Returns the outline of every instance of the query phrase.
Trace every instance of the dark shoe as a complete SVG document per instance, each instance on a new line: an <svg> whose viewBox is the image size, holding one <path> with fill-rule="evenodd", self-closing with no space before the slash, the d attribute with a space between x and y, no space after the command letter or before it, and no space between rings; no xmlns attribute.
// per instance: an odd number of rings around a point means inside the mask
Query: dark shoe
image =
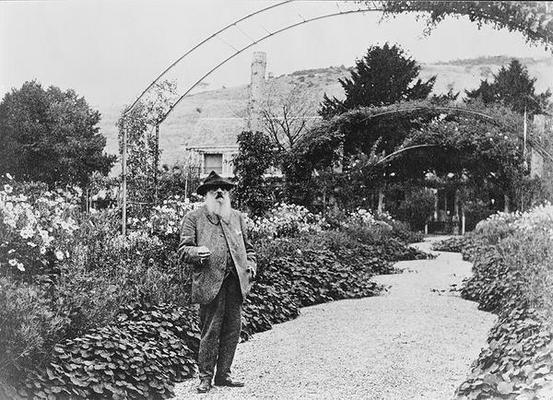
<svg viewBox="0 0 553 400"><path fill-rule="evenodd" d="M197 391L200 393L206 393L210 391L212 387L211 383L211 379L201 379L200 383L197 388Z"/></svg>
<svg viewBox="0 0 553 400"><path fill-rule="evenodd" d="M244 382L237 381L230 378L225 378L227 379L215 379L215 382L214 382L216 386L239 387L243 387L244 386Z"/></svg>

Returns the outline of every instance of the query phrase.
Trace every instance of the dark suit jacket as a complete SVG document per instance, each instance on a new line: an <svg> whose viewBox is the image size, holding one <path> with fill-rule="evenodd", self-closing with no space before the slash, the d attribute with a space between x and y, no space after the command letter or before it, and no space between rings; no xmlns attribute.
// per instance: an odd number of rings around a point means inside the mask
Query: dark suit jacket
<svg viewBox="0 0 553 400"><path fill-rule="evenodd" d="M179 257L183 262L192 265L192 288L191 299L193 303L207 304L215 298L221 287L225 274L228 254L227 249L230 253L236 269L240 284L243 300L252 286L252 274L256 274L256 256L252 246L247 237L245 221L241 213L236 210L232 210L229 222L220 221L220 226L211 223L217 217L211 216L211 220L206 205L196 210L189 212L182 221L180 232ZM210 257L201 264L197 248L205 245L211 252Z"/></svg>

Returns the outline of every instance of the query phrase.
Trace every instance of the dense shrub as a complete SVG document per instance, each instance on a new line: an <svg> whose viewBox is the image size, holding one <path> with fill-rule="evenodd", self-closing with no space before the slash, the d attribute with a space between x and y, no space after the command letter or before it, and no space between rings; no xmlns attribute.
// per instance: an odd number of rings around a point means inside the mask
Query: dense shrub
<svg viewBox="0 0 553 400"><path fill-rule="evenodd" d="M187 309L174 309L173 306L166 305L148 310L127 310L119 316L117 324L92 331L81 337L67 340L55 347L52 358L45 371L31 374L19 392L22 395L42 399L69 399L73 398L92 399L161 399L173 397L173 384L193 375L195 368L194 356L198 346L198 336L197 321L191 319L192 313Z"/></svg>
<svg viewBox="0 0 553 400"><path fill-rule="evenodd" d="M514 222L521 217L519 213L512 213L498 212L500 213L493 214L485 220L479 222L476 226L474 233L490 244L495 244L500 240L514 233L516 229Z"/></svg>
<svg viewBox="0 0 553 400"><path fill-rule="evenodd" d="M489 245L486 248L482 247L481 251L474 260L473 275L465 281L461 290L461 294L463 298L478 302L478 308L485 311L498 312L505 307L505 303L511 300L520 299L524 288L527 283L523 272L514 266L507 263L504 256L493 246Z"/></svg>
<svg viewBox="0 0 553 400"><path fill-rule="evenodd" d="M553 365L553 332L544 315L536 310L511 304L505 311L500 314L499 319L488 336L488 347L482 350L478 358L474 363L472 373L458 389L456 394L462 399L527 399L531 400L550 399L553 394L553 382L551 378L551 365Z"/></svg>
<svg viewBox="0 0 553 400"><path fill-rule="evenodd" d="M432 215L435 208L435 194L429 189L422 189L414 191L406 196L405 200L401 201L394 213L394 217L401 221L407 222L413 231L420 231L424 229L425 224Z"/></svg>
<svg viewBox="0 0 553 400"><path fill-rule="evenodd" d="M423 232L417 231L417 232L410 230L406 223L392 219L391 218L385 221L392 227L392 236L397 239L405 243L415 243L424 241L424 236Z"/></svg>
<svg viewBox="0 0 553 400"><path fill-rule="evenodd" d="M489 205L481 200L469 200L464 203L465 223L465 230L468 232L473 231L478 223L479 222L487 218L497 211L490 209Z"/></svg>
<svg viewBox="0 0 553 400"><path fill-rule="evenodd" d="M458 388L457 394L460 399L486 399L497 398L513 400L536 400L553 398L553 307L553 239L551 235L553 223L553 209L550 205L535 208L529 212L509 215L503 213L493 216L482 222L468 240L460 242L464 253L474 261L473 276L464 282L461 294L464 298L477 301L480 309L491 311L499 315L498 321L490 333L488 339L488 348L484 349L473 365L473 371L466 381Z"/></svg>
<svg viewBox="0 0 553 400"><path fill-rule="evenodd" d="M388 240L392 239L400 243L404 248L406 243L421 242L425 236L422 233L412 232L405 223L394 219L387 213L378 214L364 209L359 209L356 211L342 216L337 228L345 232L350 236L355 238L365 244L374 244L381 245L385 244ZM396 261L401 258L391 258Z"/></svg>
<svg viewBox="0 0 553 400"><path fill-rule="evenodd" d="M457 252L461 253L466 245L467 240L467 236L455 236L439 241L432 243L432 249L436 251L451 252Z"/></svg>
<svg viewBox="0 0 553 400"><path fill-rule="evenodd" d="M288 287L289 281L275 281L268 283L258 283L254 285L244 304L243 313L242 337L245 339L249 338L252 334L265 331L271 329L274 324L288 321L297 317L300 313L300 305L295 300Z"/></svg>
<svg viewBox="0 0 553 400"><path fill-rule="evenodd" d="M0 381L13 382L24 371L41 365L44 359L48 357L49 352L53 345L62 339L70 322L67 316L56 314L52 308L49 300L42 288L23 282L15 282L8 278L0 278L0 354L2 355L0 363Z"/></svg>

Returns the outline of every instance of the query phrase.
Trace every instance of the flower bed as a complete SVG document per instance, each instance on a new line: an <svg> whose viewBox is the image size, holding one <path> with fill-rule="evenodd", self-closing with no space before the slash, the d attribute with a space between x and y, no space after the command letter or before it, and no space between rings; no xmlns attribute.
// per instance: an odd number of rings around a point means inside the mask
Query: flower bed
<svg viewBox="0 0 553 400"><path fill-rule="evenodd" d="M553 398L553 206L545 205L524 213L509 214L501 213L479 223L474 233L467 238L440 244L436 248L446 248L461 247L465 256L474 262L473 276L465 281L461 293L462 297L479 302L479 308L498 314L498 320L488 336L488 347L484 349L474 363L472 372L457 390L457 399L490 399L533 400Z"/></svg>

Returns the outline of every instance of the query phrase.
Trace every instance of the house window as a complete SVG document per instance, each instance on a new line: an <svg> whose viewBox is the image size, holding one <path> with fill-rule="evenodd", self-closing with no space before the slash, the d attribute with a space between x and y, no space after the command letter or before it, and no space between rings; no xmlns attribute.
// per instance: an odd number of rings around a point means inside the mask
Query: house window
<svg viewBox="0 0 553 400"><path fill-rule="evenodd" d="M223 169L223 155L219 153L220 154L204 154L204 174L208 174L212 171L215 171L217 174L222 175Z"/></svg>

